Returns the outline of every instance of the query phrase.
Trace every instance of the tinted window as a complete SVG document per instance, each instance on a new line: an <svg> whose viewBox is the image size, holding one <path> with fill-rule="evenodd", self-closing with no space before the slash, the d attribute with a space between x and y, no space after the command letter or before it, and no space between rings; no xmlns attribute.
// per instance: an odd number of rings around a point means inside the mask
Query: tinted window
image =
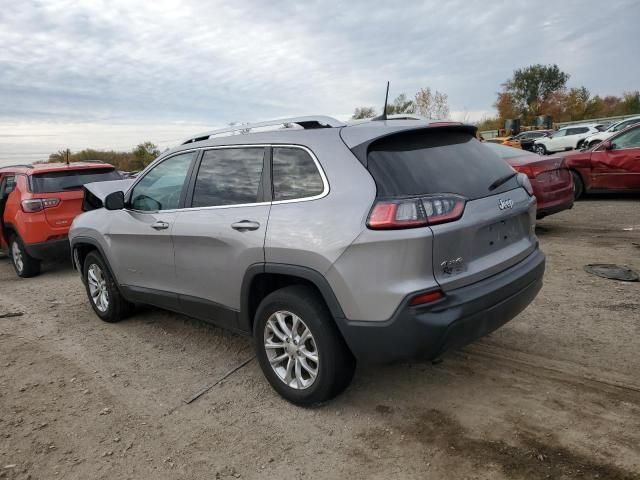
<svg viewBox="0 0 640 480"><path fill-rule="evenodd" d="M585 133L589 131L589 128L585 127L580 127L578 128L571 128L567 130L567 136L580 134Z"/></svg>
<svg viewBox="0 0 640 480"><path fill-rule="evenodd" d="M7 197L15 188L15 176L5 176L0 185L0 199Z"/></svg>
<svg viewBox="0 0 640 480"><path fill-rule="evenodd" d="M273 176L274 200L287 200L315 196L320 194L324 191L324 186L319 172L312 158L306 151L297 148L275 147L273 150Z"/></svg>
<svg viewBox="0 0 640 480"><path fill-rule="evenodd" d="M33 193L48 193L82 189L82 186L88 183L121 179L123 177L114 169L93 169L75 170L69 170L35 174L30 177L30 188Z"/></svg>
<svg viewBox="0 0 640 480"><path fill-rule="evenodd" d="M192 207L218 206L257 203L260 191L261 179L263 167L264 148L230 148L210 150L205 152L199 169L195 185Z"/></svg>
<svg viewBox="0 0 640 480"><path fill-rule="evenodd" d="M368 160L368 168L375 180L379 197L391 197L441 193L453 193L462 195L470 199L479 198L511 189L518 185L515 177L490 193L489 188L496 180L514 173L507 163L467 133L451 130L434 129L434 132L417 131L405 132L388 136L374 143L369 147Z"/></svg>
<svg viewBox="0 0 640 480"><path fill-rule="evenodd" d="M198 152L190 152L171 157L163 161L151 169L137 184L134 188L131 197L131 205L133 209L144 211L154 211L175 209L180 207L180 200L186 177L192 161Z"/></svg>
<svg viewBox="0 0 640 480"><path fill-rule="evenodd" d="M562 137L567 135L567 130L565 129L563 130L559 130L553 133L553 138L557 138Z"/></svg>

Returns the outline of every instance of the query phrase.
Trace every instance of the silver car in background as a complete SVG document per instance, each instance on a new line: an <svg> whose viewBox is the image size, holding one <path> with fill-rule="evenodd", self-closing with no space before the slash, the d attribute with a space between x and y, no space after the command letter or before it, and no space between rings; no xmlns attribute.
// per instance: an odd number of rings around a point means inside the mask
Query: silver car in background
<svg viewBox="0 0 640 480"><path fill-rule="evenodd" d="M134 304L148 304L189 315L253 337L260 366L274 389L289 401L306 406L330 399L349 386L357 362L389 362L420 358L433 359L495 330L524 310L541 288L545 261L534 232L536 205L527 177L519 175L475 138L475 127L460 124L414 120L380 120L348 125L328 117L302 117L204 133L163 154L124 189L88 186L85 201L88 211L75 219L70 235L75 267L80 271L92 308L101 319L113 323L131 314Z"/></svg>

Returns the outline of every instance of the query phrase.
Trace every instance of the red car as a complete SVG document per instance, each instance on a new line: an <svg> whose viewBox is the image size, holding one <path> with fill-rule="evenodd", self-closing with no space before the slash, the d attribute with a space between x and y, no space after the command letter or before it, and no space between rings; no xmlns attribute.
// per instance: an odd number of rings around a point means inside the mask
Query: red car
<svg viewBox="0 0 640 480"><path fill-rule="evenodd" d="M530 181L537 201L537 219L541 218L573 207L574 197L574 187L571 174L562 157L555 155L542 157L536 154L511 147L495 144L485 143L485 145L506 161L512 168L518 172L526 174Z"/></svg>
<svg viewBox="0 0 640 480"><path fill-rule="evenodd" d="M640 192L640 124L636 124L618 133L601 143L589 149L565 154L564 159L574 178L575 190L575 198L580 197L583 193L602 192Z"/></svg>
<svg viewBox="0 0 640 480"><path fill-rule="evenodd" d="M100 163L48 163L36 165L20 165L0 168L0 250L8 252L12 259L16 274L21 277L32 277L40 272L41 260L69 255L68 231L75 217L82 213L83 185L88 183L122 178L112 165Z"/></svg>

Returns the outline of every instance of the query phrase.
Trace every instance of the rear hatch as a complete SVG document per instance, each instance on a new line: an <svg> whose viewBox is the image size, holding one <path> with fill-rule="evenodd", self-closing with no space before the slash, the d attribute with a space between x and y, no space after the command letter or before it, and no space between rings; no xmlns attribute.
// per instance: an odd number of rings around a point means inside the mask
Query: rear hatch
<svg viewBox="0 0 640 480"><path fill-rule="evenodd" d="M421 205L427 206L428 199L440 194L446 194L441 198L462 198L464 209L459 218L445 219L443 223L429 226L433 234L432 266L436 280L445 291L476 282L508 268L525 258L536 248L537 242L532 228L535 217L535 202L520 184L513 169L495 154L480 143L467 128L427 128L392 134L375 141L368 146L366 166L376 182L378 200L421 197ZM447 206L436 201L436 207ZM426 210L433 211L432 203Z"/></svg>
<svg viewBox="0 0 640 480"><path fill-rule="evenodd" d="M57 199L57 204L44 209L46 221L52 228L62 228L70 226L74 218L82 212L82 204L84 195L83 186L87 183L121 179L120 175L112 166L74 168L71 165L68 169L41 173L34 173L30 178L30 189L33 194L33 198L48 199Z"/></svg>

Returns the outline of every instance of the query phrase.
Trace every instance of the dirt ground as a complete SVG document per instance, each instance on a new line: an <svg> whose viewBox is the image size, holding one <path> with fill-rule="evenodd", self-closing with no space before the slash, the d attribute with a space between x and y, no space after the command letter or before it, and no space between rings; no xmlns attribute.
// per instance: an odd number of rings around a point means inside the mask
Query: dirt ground
<svg viewBox="0 0 640 480"><path fill-rule="evenodd" d="M578 202L573 210L539 221L538 233L548 261L544 288L531 306L505 327L459 352L449 353L441 364L418 363L379 367L359 367L352 386L335 401L314 409L297 408L280 399L268 385L255 360L188 406L183 401L252 355L251 341L168 312L147 308L121 324L103 324L91 311L78 275L65 264L46 266L40 278L17 280L8 259L0 259L0 478L17 479L123 479L312 478L361 479L640 479L640 283L623 283L591 276L582 269L588 263L619 263L640 270L640 198L599 197ZM1 318L2 314L23 312L22 316Z"/></svg>

